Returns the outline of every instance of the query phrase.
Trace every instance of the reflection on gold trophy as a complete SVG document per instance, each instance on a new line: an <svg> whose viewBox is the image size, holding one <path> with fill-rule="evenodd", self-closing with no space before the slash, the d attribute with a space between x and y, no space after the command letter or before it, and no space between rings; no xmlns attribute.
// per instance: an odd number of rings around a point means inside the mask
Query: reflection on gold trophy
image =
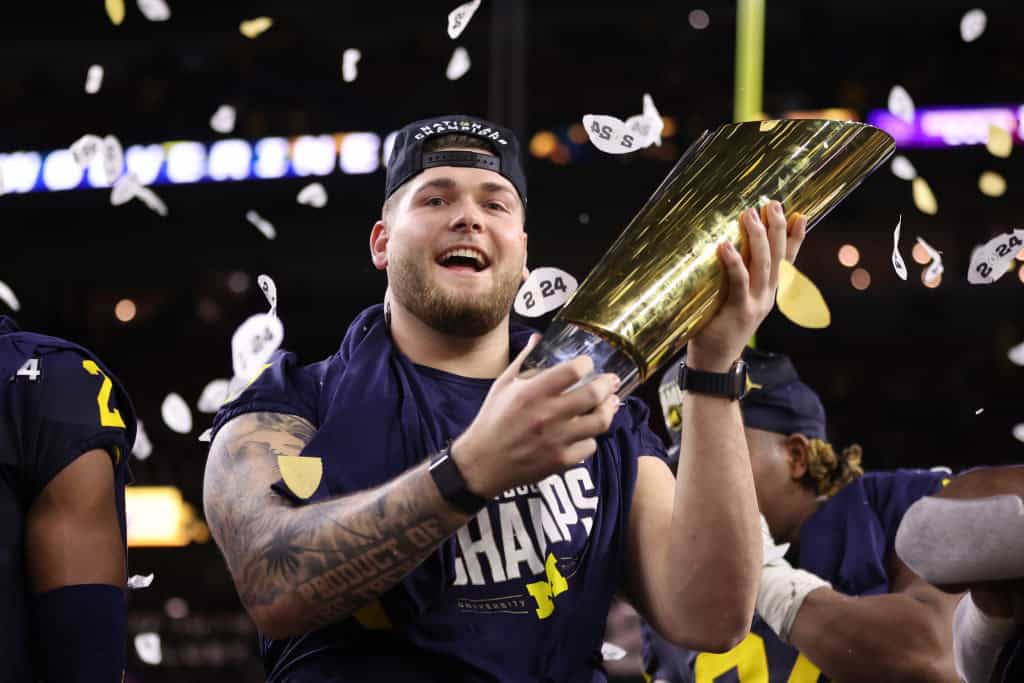
<svg viewBox="0 0 1024 683"><path fill-rule="evenodd" d="M823 120L782 120L728 124L703 134L684 155L555 318L542 339L523 364L524 372L536 371L583 354L593 357L595 373L615 372L622 381L618 394L624 397L661 367L713 316L725 297L725 277L716 253L717 244L728 238L741 250L745 237L737 219L744 209L775 199L782 202L787 213L798 212L808 217L808 231L892 154L896 144L884 131L856 122Z"/></svg>

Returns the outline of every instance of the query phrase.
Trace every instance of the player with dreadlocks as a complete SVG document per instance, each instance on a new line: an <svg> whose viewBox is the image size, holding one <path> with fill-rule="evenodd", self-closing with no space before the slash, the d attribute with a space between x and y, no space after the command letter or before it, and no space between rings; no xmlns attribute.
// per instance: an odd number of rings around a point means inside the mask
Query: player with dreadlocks
<svg viewBox="0 0 1024 683"><path fill-rule="evenodd" d="M724 654L701 653L673 647L645 628L645 672L652 681L703 683L724 680L808 683L819 681L957 681L952 655L952 619L958 596L945 594L909 570L895 554L894 539L904 513L914 501L942 490L947 475L923 469L865 473L861 467L862 449L856 444L837 452L826 437L824 408L817 394L800 380L787 356L748 349L742 354L749 367L748 394L740 401L758 502L764 521L764 560L752 631L738 646ZM661 384L661 401L669 429L675 431L682 397L672 372ZM789 546L776 546L773 538Z"/></svg>

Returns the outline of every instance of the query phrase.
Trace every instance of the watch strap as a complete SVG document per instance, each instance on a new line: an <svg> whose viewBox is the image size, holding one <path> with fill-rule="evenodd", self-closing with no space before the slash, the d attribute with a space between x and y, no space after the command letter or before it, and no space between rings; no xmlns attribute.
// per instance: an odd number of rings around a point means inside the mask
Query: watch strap
<svg viewBox="0 0 1024 683"><path fill-rule="evenodd" d="M487 505L488 499L479 496L470 491L456 463L451 455L450 444L432 456L428 470L437 486L443 498L461 511L468 515L474 515Z"/></svg>
<svg viewBox="0 0 1024 683"><path fill-rule="evenodd" d="M732 400L740 400L747 392L747 372L746 363L738 359L727 372L720 373L696 370L687 366L684 358L681 364L679 379L679 386L682 391L722 397Z"/></svg>

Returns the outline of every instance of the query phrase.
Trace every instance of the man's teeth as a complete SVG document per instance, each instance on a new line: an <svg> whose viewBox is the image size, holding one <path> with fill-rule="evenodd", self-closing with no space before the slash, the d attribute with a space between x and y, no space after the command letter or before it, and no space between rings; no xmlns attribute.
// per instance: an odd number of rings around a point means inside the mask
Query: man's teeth
<svg viewBox="0 0 1024 683"><path fill-rule="evenodd" d="M448 251L444 254L441 260L444 264L454 257L463 257L472 259L480 268L485 266L484 260L479 253L473 250L464 248L459 248Z"/></svg>

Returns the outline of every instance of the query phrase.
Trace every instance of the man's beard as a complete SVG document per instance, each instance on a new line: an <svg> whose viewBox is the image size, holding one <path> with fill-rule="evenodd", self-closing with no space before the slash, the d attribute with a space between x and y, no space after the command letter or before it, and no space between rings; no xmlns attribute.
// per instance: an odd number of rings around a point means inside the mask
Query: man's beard
<svg viewBox="0 0 1024 683"><path fill-rule="evenodd" d="M479 337L495 329L509 313L521 282L521 273L517 271L503 274L496 270L491 271L496 283L489 293L482 296L474 292L464 291L451 291L445 287L432 285L428 272L424 269L421 261L403 257L396 262L393 256L389 274L389 287L398 302L428 326L446 335L462 337Z"/></svg>

